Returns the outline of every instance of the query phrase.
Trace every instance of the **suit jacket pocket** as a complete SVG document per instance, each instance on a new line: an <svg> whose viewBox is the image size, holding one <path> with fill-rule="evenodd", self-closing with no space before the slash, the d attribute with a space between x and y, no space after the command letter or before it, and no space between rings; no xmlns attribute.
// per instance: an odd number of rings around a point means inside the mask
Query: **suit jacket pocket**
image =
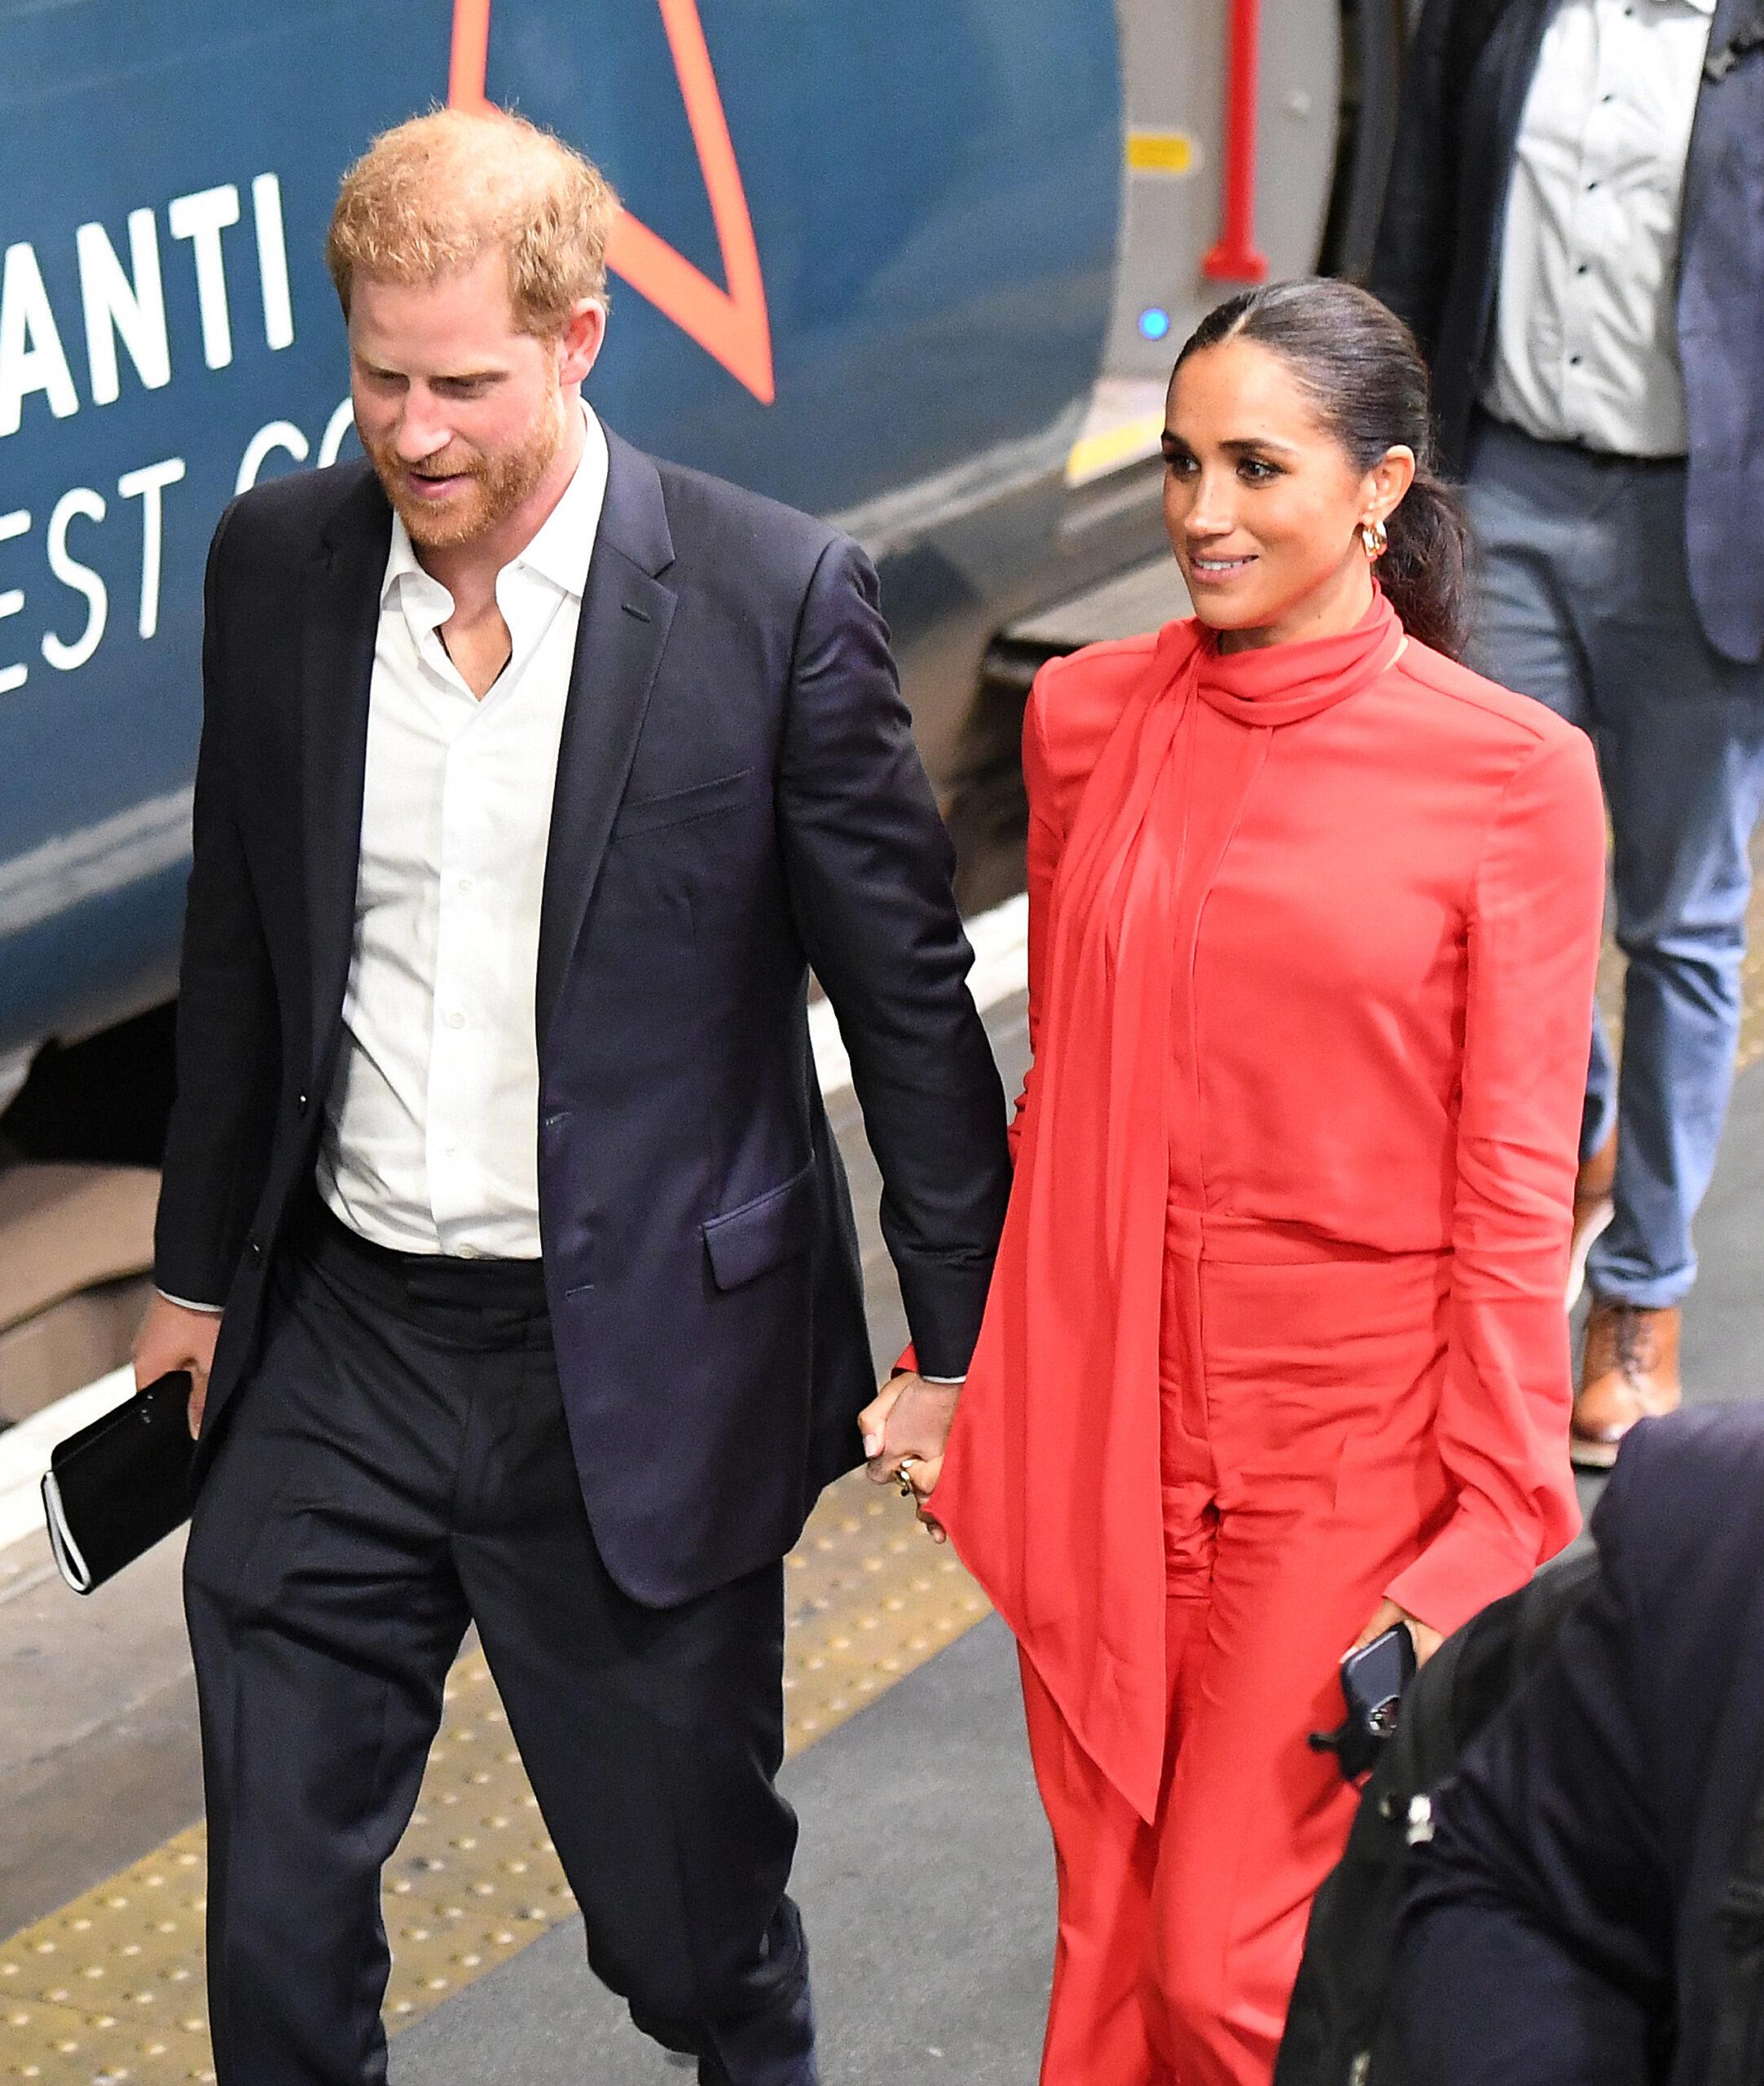
<svg viewBox="0 0 1764 2086"><path fill-rule="evenodd" d="M759 788L754 768L748 768L728 775L625 803L618 816L612 832L614 839L709 816L754 796Z"/></svg>
<svg viewBox="0 0 1764 2086"><path fill-rule="evenodd" d="M702 1228L714 1279L719 1290L734 1290L796 1256L807 1253L812 1245L817 1213L814 1165L812 1161L789 1181L737 1208L706 1221Z"/></svg>

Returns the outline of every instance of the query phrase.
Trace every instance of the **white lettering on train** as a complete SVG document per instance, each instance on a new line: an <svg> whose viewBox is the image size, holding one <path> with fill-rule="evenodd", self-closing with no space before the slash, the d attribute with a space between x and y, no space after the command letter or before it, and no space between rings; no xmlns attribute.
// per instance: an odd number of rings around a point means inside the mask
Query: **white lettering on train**
<svg viewBox="0 0 1764 2086"><path fill-rule="evenodd" d="M52 632L44 634L40 649L50 666L63 671L73 671L90 660L101 642L108 620L108 594L100 574L73 557L66 544L68 524L77 516L102 523L108 510L103 497L90 488L75 487L63 495L52 513L47 534L47 556L51 573L62 584L84 596L89 605L86 627L78 637L68 643Z"/></svg>
<svg viewBox="0 0 1764 2086"><path fill-rule="evenodd" d="M149 208L131 211L128 221L131 271L125 272L103 225L95 221L79 227L76 239L91 393L95 405L115 403L121 390L117 343L120 337L145 388L161 389L170 381L171 363L156 218Z"/></svg>
<svg viewBox="0 0 1764 2086"><path fill-rule="evenodd" d="M7 249L0 278L0 437L15 433L20 424L23 401L29 394L42 390L55 417L66 418L78 410L77 394L33 248L23 241Z"/></svg>
<svg viewBox="0 0 1764 2086"><path fill-rule="evenodd" d="M280 350L292 345L295 337L279 178L271 171L258 175L253 182L253 218L257 240L266 340L271 350Z"/></svg>
<svg viewBox="0 0 1764 2086"><path fill-rule="evenodd" d="M59 672L73 672L90 662L110 632L110 589L119 583L112 565L111 582L69 543L70 530L76 522L104 526L111 509L105 496L93 487L76 486L60 495L50 515L42 541L50 576L86 604L85 622L74 636L54 627L43 628L39 647L43 660ZM141 501L139 600L135 631L143 641L158 635L165 581L165 494L187 477L186 460L172 456L125 473L116 482L119 499ZM350 401L345 397L328 416L316 440L292 420L276 418L256 431L244 447L235 482L239 491L256 483L270 457L280 452L299 463L333 464L354 424ZM0 545L30 535L33 519L29 509L0 515ZM10 694L29 680L29 665L23 659L6 662L0 654L0 695ZM0 621L17 616L27 604L24 587L0 590ZM65 605L52 617L65 626Z"/></svg>
<svg viewBox="0 0 1764 2086"><path fill-rule="evenodd" d="M163 537L163 489L183 479L187 469L183 458L171 458L124 474L117 482L118 495L125 499L140 497L143 501L142 573L138 629L141 639L151 639L157 632Z"/></svg>
<svg viewBox="0 0 1764 2086"><path fill-rule="evenodd" d="M17 510L0 517L0 544L24 535L29 528L31 517L28 510ZM15 588L0 591L0 621L16 615L24 607L25 597L22 589ZM27 669L22 664L0 667L0 694L7 693L23 684L27 677Z"/></svg>
<svg viewBox="0 0 1764 2086"><path fill-rule="evenodd" d="M119 341L143 388L157 390L171 381L174 344L168 323L159 222L154 209L143 206L128 213L126 266L105 225L92 221L77 228L75 248L91 404L113 404L122 394ZM41 393L54 417L65 419L79 411L80 396L35 247L23 240L7 247L0 266L0 439L19 431L27 400ZM231 183L176 197L165 209L169 237L190 247L204 363L213 371L233 362L235 288L230 293L227 232L242 221L240 189ZM276 174L266 171L250 183L264 339L273 352L291 347L296 337L280 183Z"/></svg>
<svg viewBox="0 0 1764 2086"><path fill-rule="evenodd" d="M168 225L174 238L189 241L192 248L205 360L210 370L227 367L233 358L222 235L224 230L238 222L240 213L238 189L230 183L176 198L168 208Z"/></svg>
<svg viewBox="0 0 1764 2086"><path fill-rule="evenodd" d="M279 450L291 455L297 462L304 462L310 451L305 433L290 422L278 420L269 423L253 437L244 454L235 482L235 494L241 494L255 485L265 462L271 453Z"/></svg>

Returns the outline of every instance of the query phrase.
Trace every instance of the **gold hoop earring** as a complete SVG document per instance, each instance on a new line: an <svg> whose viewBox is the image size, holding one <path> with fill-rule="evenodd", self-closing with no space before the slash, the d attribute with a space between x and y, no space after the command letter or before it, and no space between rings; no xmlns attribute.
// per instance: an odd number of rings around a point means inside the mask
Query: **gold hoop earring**
<svg viewBox="0 0 1764 2086"><path fill-rule="evenodd" d="M1360 532L1362 545L1370 561L1375 561L1386 553L1388 548L1388 531L1384 522L1379 520L1361 525Z"/></svg>

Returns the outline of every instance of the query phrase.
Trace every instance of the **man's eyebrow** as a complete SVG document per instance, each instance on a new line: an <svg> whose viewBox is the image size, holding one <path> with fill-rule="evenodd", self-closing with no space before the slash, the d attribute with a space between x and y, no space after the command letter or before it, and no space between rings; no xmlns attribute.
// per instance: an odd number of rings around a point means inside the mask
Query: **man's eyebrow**
<svg viewBox="0 0 1764 2086"><path fill-rule="evenodd" d="M496 368L482 368L437 372L427 380L433 384L475 384L494 381L504 372ZM407 378L410 372L381 363L366 355L358 355L357 359L363 369L374 377Z"/></svg>

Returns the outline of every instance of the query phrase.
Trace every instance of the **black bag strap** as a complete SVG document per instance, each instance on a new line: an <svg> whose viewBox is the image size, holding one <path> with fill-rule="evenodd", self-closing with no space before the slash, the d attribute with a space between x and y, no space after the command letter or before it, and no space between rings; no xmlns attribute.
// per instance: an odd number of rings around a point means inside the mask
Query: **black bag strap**
<svg viewBox="0 0 1764 2086"><path fill-rule="evenodd" d="M1753 1793L1751 1810L1737 1864L1730 1877L1719 1908L1724 1947L1709 2086L1755 2086L1760 2042L1764 2040L1764 2022L1758 2018L1764 2009L1764 1770L1761 1770Z"/></svg>

